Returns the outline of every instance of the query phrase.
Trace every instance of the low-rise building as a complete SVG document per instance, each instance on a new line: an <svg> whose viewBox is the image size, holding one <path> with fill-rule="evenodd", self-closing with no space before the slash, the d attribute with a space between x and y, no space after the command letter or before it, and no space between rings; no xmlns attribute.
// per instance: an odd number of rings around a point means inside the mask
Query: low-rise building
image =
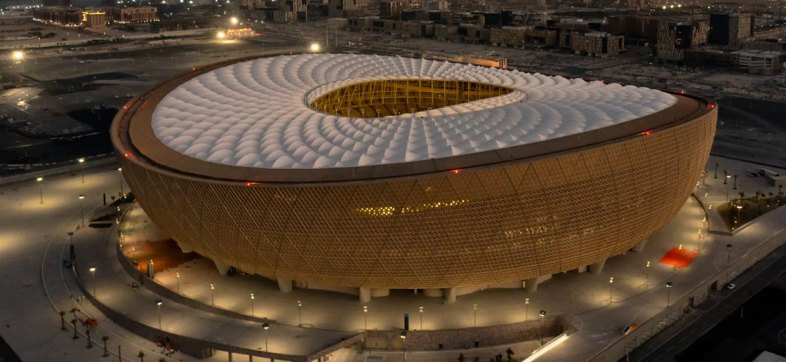
<svg viewBox="0 0 786 362"><path fill-rule="evenodd" d="M105 29L108 21L106 14L106 12L97 10L87 9L89 10L82 11L82 17L81 21L83 26L87 28L94 29Z"/></svg>
<svg viewBox="0 0 786 362"><path fill-rule="evenodd" d="M732 62L740 68L754 74L762 74L769 75L778 74L782 72L784 68L784 61L786 61L786 53L775 51L753 50L741 50L730 53L732 54Z"/></svg>
<svg viewBox="0 0 786 362"><path fill-rule="evenodd" d="M602 56L617 55L625 49L624 40L624 36L618 35L613 35L603 32L591 32L587 33L571 32L571 49L575 54L595 56Z"/></svg>
<svg viewBox="0 0 786 362"><path fill-rule="evenodd" d="M113 20L118 23L146 23L158 21L157 8L153 7L117 7L111 8L111 12Z"/></svg>

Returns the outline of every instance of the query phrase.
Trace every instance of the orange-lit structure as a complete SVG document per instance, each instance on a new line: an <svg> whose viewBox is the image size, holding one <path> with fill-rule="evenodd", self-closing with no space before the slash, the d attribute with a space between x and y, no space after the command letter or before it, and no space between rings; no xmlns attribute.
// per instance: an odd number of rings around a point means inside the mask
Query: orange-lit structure
<svg viewBox="0 0 786 362"><path fill-rule="evenodd" d="M713 102L686 94L672 94L677 100L669 107L622 123L544 141L441 158L352 167L292 168L247 167L203 160L175 151L158 137L150 123L160 102L174 90L194 78L239 62L233 61L202 68L163 83L128 104L116 117L111 133L126 179L148 215L184 247L213 259L220 267L231 267L277 280L285 292L294 286L356 292L365 300L372 295L384 295L390 289L425 289L429 295L444 295L448 298L480 288L519 285L533 287L545 276L604 262L637 246L666 224L684 204L704 169L715 132L717 110ZM395 118L403 98L390 97L367 102L347 100L346 88L338 88L345 95L334 99L353 105L332 114L342 117L374 114L384 107ZM451 85L437 81L439 92L420 84L405 98L420 105L418 110L430 109L425 100L435 98ZM483 97L494 97L507 92L501 84L476 91ZM330 92L315 102L330 114ZM386 84L384 94L406 86L406 82Z"/></svg>

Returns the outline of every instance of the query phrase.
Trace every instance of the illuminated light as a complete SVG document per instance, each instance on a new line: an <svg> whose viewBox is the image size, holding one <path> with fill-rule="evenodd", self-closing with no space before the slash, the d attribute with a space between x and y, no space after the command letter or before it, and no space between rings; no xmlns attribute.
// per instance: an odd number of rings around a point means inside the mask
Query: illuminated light
<svg viewBox="0 0 786 362"><path fill-rule="evenodd" d="M226 33L223 31L219 31L218 33L217 31L216 37L219 39L225 39L226 37Z"/></svg>
<svg viewBox="0 0 786 362"><path fill-rule="evenodd" d="M246 186L251 186L257 184L257 182L246 181L242 183Z"/></svg>
<svg viewBox="0 0 786 362"><path fill-rule="evenodd" d="M398 209L394 206L364 207L356 209L357 212L371 216L391 216L398 212L401 213L415 213L443 207L451 207L470 202L466 199L462 199L460 200L454 200L443 202L441 201L421 204L416 206L408 206Z"/></svg>
<svg viewBox="0 0 786 362"><path fill-rule="evenodd" d="M23 51L19 50L17 50L12 52L12 58L17 61L19 61L23 60L25 55Z"/></svg>
<svg viewBox="0 0 786 362"><path fill-rule="evenodd" d="M459 174L461 171L461 169L455 169L450 171L454 174Z"/></svg>
<svg viewBox="0 0 786 362"><path fill-rule="evenodd" d="M318 43L311 43L310 47L309 45L309 50L312 52L319 52L321 48L320 44Z"/></svg>
<svg viewBox="0 0 786 362"><path fill-rule="evenodd" d="M192 67L191 71L192 69L192 73L193 72L197 70L197 68L196 67Z"/></svg>
<svg viewBox="0 0 786 362"><path fill-rule="evenodd" d="M716 104L715 106L715 103L708 103L707 106L707 108L711 109L715 108Z"/></svg>
<svg viewBox="0 0 786 362"><path fill-rule="evenodd" d="M535 350L530 356L526 358L523 362L529 362L534 361L541 356L562 343L569 337L566 333L561 334L561 335L545 344L541 347Z"/></svg>
<svg viewBox="0 0 786 362"><path fill-rule="evenodd" d="M239 21L240 20L236 17L231 17L230 20L229 19L231 25L238 25Z"/></svg>
<svg viewBox="0 0 786 362"><path fill-rule="evenodd" d="M646 130L648 131L644 131L639 134L641 135L650 135L654 132L651 130Z"/></svg>
<svg viewBox="0 0 786 362"><path fill-rule="evenodd" d="M135 156L132 152L128 151L127 150L124 154L124 157L129 158L134 158Z"/></svg>

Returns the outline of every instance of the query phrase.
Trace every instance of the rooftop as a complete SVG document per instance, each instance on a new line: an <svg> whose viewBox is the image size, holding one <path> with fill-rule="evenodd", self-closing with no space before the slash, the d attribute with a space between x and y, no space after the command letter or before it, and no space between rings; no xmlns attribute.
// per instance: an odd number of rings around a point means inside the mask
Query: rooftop
<svg viewBox="0 0 786 362"><path fill-rule="evenodd" d="M185 156L222 165L266 169L323 169L395 164L460 156L518 146L579 134L620 124L667 109L677 102L674 96L652 89L556 77L446 62L386 56L339 54L302 54L262 58L236 63L206 72L179 85L162 99L152 113L151 126L156 138L167 147ZM378 81L391 81L395 88L403 84L417 96L407 97L387 116L358 115L361 109L380 109L369 105L344 111L317 111L310 106L319 98L363 84L378 84ZM425 81L432 87L449 83L434 80L466 82L505 88L501 93L464 97L461 102L433 102L438 108L422 104L424 94L447 95L412 84ZM414 112L402 113L410 103Z"/></svg>

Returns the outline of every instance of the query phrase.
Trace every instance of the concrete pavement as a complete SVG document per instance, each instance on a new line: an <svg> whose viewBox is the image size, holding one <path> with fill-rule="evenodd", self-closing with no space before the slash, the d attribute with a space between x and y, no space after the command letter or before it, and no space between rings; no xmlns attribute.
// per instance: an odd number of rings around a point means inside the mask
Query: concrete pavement
<svg viewBox="0 0 786 362"><path fill-rule="evenodd" d="M441 300L397 291L389 297L371 300L367 316L369 329L400 329L403 312L410 312L412 328L420 329L417 308L424 305L424 329L465 328L475 325L472 305L478 304L477 325L506 324L534 318L539 309L547 310L550 315L566 315L578 331L540 359L555 361L581 360L619 340L621 330L630 323L645 321L666 307L665 280L674 282L669 297L676 301L694 285L725 270L728 256L725 245L733 242L732 262L744 259L757 243L783 230L786 209L780 207L732 235L706 234L701 239L697 231L702 227L703 212L696 200L689 200L671 224L652 238L644 251L610 259L600 275L573 272L557 275L542 285L537 293L528 294L521 290L486 290L459 298L455 304L442 305ZM67 255L66 232L74 231L80 272L89 291L92 287L89 268L95 267L96 294L99 300L153 328L158 326L158 309L155 302L160 297L143 288L130 288L131 279L119 266L112 243L113 229L77 229L81 207L76 195L84 194L87 213L101 205L102 192L118 193L118 175L113 169L86 173L86 184L81 184L78 173L48 177L43 185L44 205L39 204L39 188L33 181L0 187L0 201L16 212L3 214L0 231L0 260L8 271L0 277L4 290L14 291L16 298L0 298L2 335L23 360L89 361L103 359L101 348L86 349L86 338L71 339L71 331L61 332L58 311L78 307L81 315L96 318L99 326L92 332L93 342L100 346L100 337L107 334L112 352L120 344L127 361L141 350L149 357L161 352L160 347L114 324L83 299L69 273L63 273L62 260ZM268 333L269 349L283 353L298 352L297 348L316 348L363 329L362 307L355 297L327 292L297 289L289 294L279 293L274 283L250 276L221 277L206 260L197 260L157 274L156 281L167 287L176 289L174 272L181 271L181 293L206 304L210 293L208 284L214 281L216 306L250 315L250 291L260 296L255 313L275 321L277 334ZM264 333L260 333L259 323L235 319L190 308L165 300L161 310L162 330L263 350ZM702 249L702 254L687 269L679 270L656 262L669 249L680 244L687 248ZM725 186L717 179L707 178L696 193L709 192L705 203L725 197ZM455 360L458 351L440 352L409 352L409 356L423 360ZM334 353L334 359L360 361L380 353L344 350ZM757 183L762 178L738 179L738 189L768 191ZM739 171L753 166L721 159L722 167ZM487 353L492 357L505 349L492 347L487 351L470 349L461 353ZM534 346L513 345L517 357L526 355ZM166 359L193 360L188 355L176 354ZM302 301L302 321L298 319L297 299ZM394 360L398 353L381 353L387 359ZM208 360L227 360L223 353ZM615 276L615 284L609 287L609 276ZM523 302L525 297L531 299L528 308ZM648 260L652 262L651 268L644 267ZM306 328L296 327L301 322Z"/></svg>

